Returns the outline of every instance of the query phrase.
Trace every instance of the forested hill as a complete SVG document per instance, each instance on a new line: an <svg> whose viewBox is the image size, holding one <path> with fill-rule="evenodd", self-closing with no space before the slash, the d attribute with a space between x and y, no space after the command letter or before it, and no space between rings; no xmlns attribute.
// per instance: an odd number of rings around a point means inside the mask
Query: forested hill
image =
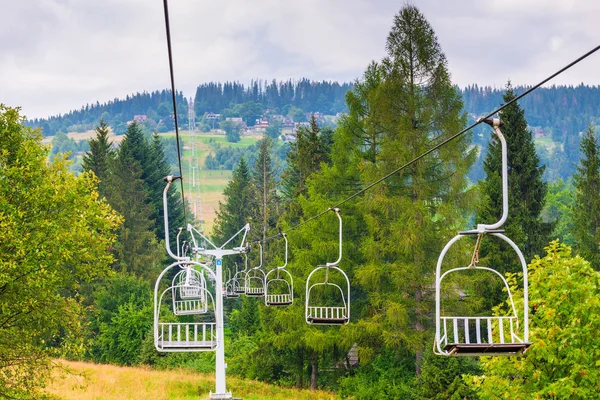
<svg viewBox="0 0 600 400"><path fill-rule="evenodd" d="M589 124L600 125L600 86L593 86L580 85L575 87L571 86L562 86L542 87L520 100L520 105L525 111L527 121L530 126L541 128L541 133L557 142L564 142L569 133L577 133L585 131ZM461 90L465 109L471 117L486 114L493 110L503 103L502 96L505 92L504 88L498 89L473 85ZM517 96L530 88L520 86L514 89Z"/></svg>
<svg viewBox="0 0 600 400"><path fill-rule="evenodd" d="M225 117L242 117L249 126L267 110L272 114L285 114L296 120L304 118L304 113L315 112L331 115L346 111L345 93L352 88L352 83L319 82L302 79L295 82L291 80L281 82L257 80L246 86L237 82L210 82L199 85L195 93L194 104L197 125L203 123L202 116L206 113L215 113ZM82 132L94 128L100 119L104 119L118 135L124 133L127 122L133 120L135 115L145 115L148 128L159 132L173 129L171 94L168 90L139 93L102 104L98 103L84 106L79 110L45 119L28 120L28 125L42 128L44 136L52 136L59 132ZM568 86L556 86L539 89L520 101L528 122L541 136L552 138L555 142L564 143L569 133L583 132L589 124L600 126L600 87L580 85L576 87ZM504 89L473 85L460 90L463 96L465 109L471 118L490 112L501 104ZM188 123L188 100L178 91L177 96L180 124L185 127ZM528 87L514 87L517 94L524 92Z"/></svg>
<svg viewBox="0 0 600 400"><path fill-rule="evenodd" d="M224 117L241 117L249 127L268 110L273 114L283 114L298 122L306 121L305 113L314 112L331 115L346 111L345 93L352 88L352 84L323 81L319 82L302 79L298 81L289 80L278 82L273 79L270 83L264 80L253 81L247 86L238 82L210 82L199 85L194 96L194 105L197 125L205 123L202 117L205 113L216 113ZM124 99L116 99L103 104L98 103L84 106L79 110L45 119L28 120L27 125L42 128L44 136L52 136L59 132L83 132L94 128L101 118L118 134L123 134L127 127L126 123L137 115L144 116L142 121L150 130L165 132L174 129L171 95L169 89L150 93L144 92L128 96ZM188 124L188 101L180 91L177 95L179 123L186 128Z"/></svg>

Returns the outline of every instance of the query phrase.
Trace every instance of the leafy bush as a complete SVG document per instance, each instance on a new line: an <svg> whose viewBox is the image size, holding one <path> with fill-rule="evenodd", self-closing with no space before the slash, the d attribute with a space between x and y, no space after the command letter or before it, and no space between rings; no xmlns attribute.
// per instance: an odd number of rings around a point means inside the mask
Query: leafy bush
<svg viewBox="0 0 600 400"><path fill-rule="evenodd" d="M466 378L482 399L510 398L515 399L546 398L597 398L599 392L600 370L600 339L598 335L600 328L600 272L594 270L587 261L578 256L572 257L571 248L554 240L546 249L547 255L543 258L536 257L529 266L529 286L530 306L532 310L530 325L530 339L533 343L524 355L519 357L494 357L482 359L483 375ZM522 289L517 288L516 281L512 276L512 290L515 299L522 297ZM522 304L516 304L517 310L522 309Z"/></svg>

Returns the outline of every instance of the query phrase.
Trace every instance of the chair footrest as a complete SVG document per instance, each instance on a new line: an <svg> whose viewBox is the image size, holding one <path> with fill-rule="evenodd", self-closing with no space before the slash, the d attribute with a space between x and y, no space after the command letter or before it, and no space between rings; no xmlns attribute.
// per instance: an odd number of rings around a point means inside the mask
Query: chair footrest
<svg viewBox="0 0 600 400"><path fill-rule="evenodd" d="M316 325L342 325L348 322L348 318L317 318L309 317L308 319L309 323Z"/></svg>
<svg viewBox="0 0 600 400"><path fill-rule="evenodd" d="M515 343L493 344L479 344L451 343L444 346L443 350L454 355L493 355L503 354L507 355L523 353L532 343Z"/></svg>

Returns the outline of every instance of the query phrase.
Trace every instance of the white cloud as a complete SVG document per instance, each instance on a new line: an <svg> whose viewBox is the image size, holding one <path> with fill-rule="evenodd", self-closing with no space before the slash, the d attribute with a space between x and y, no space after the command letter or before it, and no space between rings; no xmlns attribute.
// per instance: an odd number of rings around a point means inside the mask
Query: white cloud
<svg viewBox="0 0 600 400"><path fill-rule="evenodd" d="M21 2L2 0L2 22L0 31L0 101L10 105L21 105L29 117L45 116L70 111L88 103L102 102L131 93L168 88L169 80L162 3L144 0L45 0ZM274 0L227 0L220 2L198 2L191 0L179 0L170 2L171 25L177 88L192 97L197 84L208 81L299 78L349 80L360 77L369 62L384 57L385 41L394 15L403 4L389 0L304 0L300 2L285 2ZM596 16L600 10L600 2L549 0L497 0L486 2L467 0L452 2L421 0L416 4L430 21L447 56L453 79L459 85L475 83L502 87L509 78L516 84L532 84L598 44ZM599 84L599 54L554 82L572 84Z"/></svg>

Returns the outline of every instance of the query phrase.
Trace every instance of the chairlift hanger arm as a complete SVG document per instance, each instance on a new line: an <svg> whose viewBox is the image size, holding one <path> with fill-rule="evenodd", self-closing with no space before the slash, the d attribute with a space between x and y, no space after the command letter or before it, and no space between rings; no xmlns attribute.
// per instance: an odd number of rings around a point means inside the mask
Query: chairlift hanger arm
<svg viewBox="0 0 600 400"><path fill-rule="evenodd" d="M188 258L177 255L174 254L170 248L169 233L168 210L167 194L171 184L176 180L181 178L178 176L174 176L170 175L164 178L167 183L163 192L163 199L164 217L165 239L165 245L169 256L178 261L184 261L188 260Z"/></svg>
<svg viewBox="0 0 600 400"><path fill-rule="evenodd" d="M187 228L191 235L194 239L194 243L196 247L197 247L195 238L193 232L195 232L199 235L210 244L213 248L218 249L218 247L213 243L202 233L198 231L195 227L188 223Z"/></svg>
<svg viewBox="0 0 600 400"><path fill-rule="evenodd" d="M285 241L285 262L283 266L276 268L280 270L285 269L288 263L288 242L286 233L281 233Z"/></svg>
<svg viewBox="0 0 600 400"><path fill-rule="evenodd" d="M177 250L177 256L180 257L180 241L179 241L181 233L183 229L184 228L180 227L178 229L178 233L176 238Z"/></svg>
<svg viewBox="0 0 600 400"><path fill-rule="evenodd" d="M326 263L326 267L336 266L339 264L342 258L342 219L340 215L340 209L338 208L331 208L330 210L334 211L336 215L339 220L339 254L338 258L335 262L331 263Z"/></svg>
<svg viewBox="0 0 600 400"><path fill-rule="evenodd" d="M501 158L502 168L501 172L502 176L502 204L503 210L502 215L499 221L493 224L478 224L477 231L480 232L491 230L495 230L501 227L505 223L508 216L508 191L507 158L507 146L506 141L500 129L503 123L499 118L486 118L484 119L479 119L478 122L483 122L491 126L499 139L501 144Z"/></svg>
<svg viewBox="0 0 600 400"><path fill-rule="evenodd" d="M242 232L244 232L240 246L237 248L241 249L245 246L244 245L246 238L248 231L249 233L250 228L250 224L248 223L230 238L221 246L217 249L222 249L228 244Z"/></svg>

